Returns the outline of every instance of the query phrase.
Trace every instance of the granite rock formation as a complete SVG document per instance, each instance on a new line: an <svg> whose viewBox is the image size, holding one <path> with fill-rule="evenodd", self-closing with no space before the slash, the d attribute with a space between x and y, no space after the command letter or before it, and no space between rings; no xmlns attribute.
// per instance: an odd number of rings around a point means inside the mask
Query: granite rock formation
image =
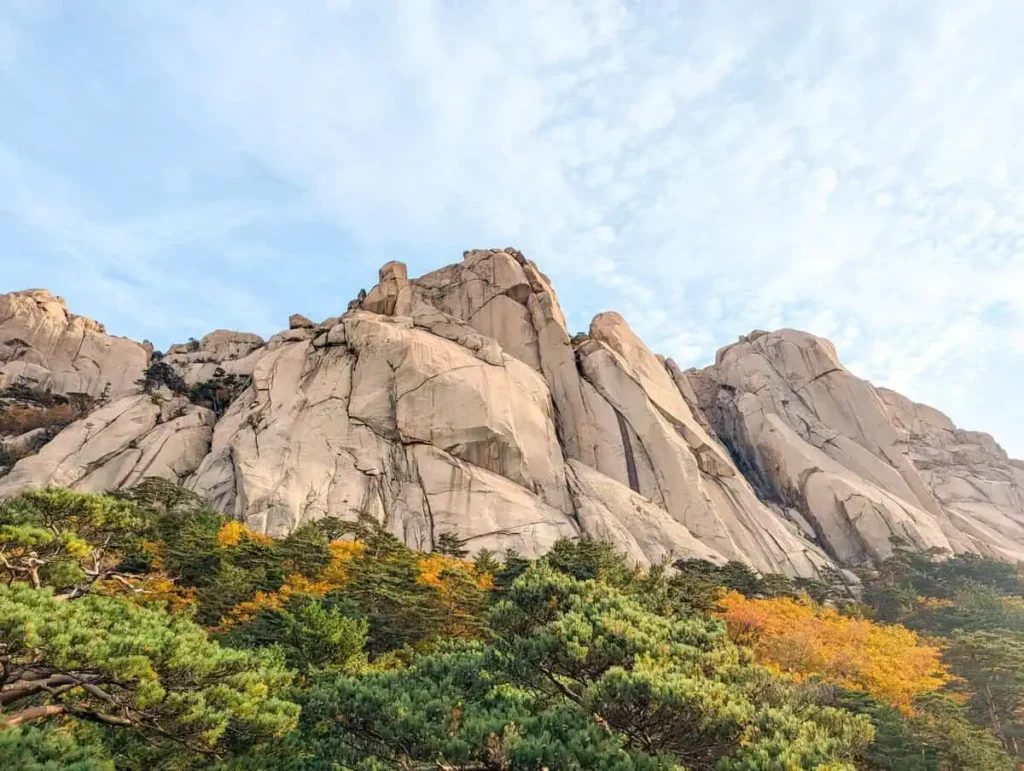
<svg viewBox="0 0 1024 771"><path fill-rule="evenodd" d="M130 392L146 367L150 354L142 344L126 339L107 335L103 325L87 318L69 313L65 300L42 288L0 295L0 389L15 383L28 384L43 391L62 395L83 394L96 398L104 395L115 398Z"/></svg>
<svg viewBox="0 0 1024 771"><path fill-rule="evenodd" d="M781 506L838 562L857 564L883 559L891 550L893 535L913 548L984 553L1012 560L1024 559L1024 479L1020 462L1010 460L989 435L958 430L942 413L857 378L842 366L830 342L793 329L774 332L756 331L718 352L714 366L685 373L699 408L762 497Z"/></svg>
<svg viewBox="0 0 1024 771"><path fill-rule="evenodd" d="M894 536L914 548L980 552L1011 560L1024 559L1024 463L1009 459L990 436L959 430L941 413L858 379L842 367L831 344L800 331L754 332L718 352L714 366L686 371L649 350L617 313L599 314L586 335L571 336L550 282L535 264L511 248L468 251L461 262L413 279L399 261L382 266L378 284L336 316L317 323L296 313L271 339L222 329L159 354L149 346L109 336L100 324L69 313L63 301L40 289L0 297L0 497L47 483L92 490L115 490L154 475L181 483L257 529L277 535L322 516L372 516L412 546L430 550L442 532L456 532L471 548L541 553L562 536L612 540L638 564L683 558L744 561L759 571L813 576L827 566L850 567L877 562L891 551Z"/></svg>

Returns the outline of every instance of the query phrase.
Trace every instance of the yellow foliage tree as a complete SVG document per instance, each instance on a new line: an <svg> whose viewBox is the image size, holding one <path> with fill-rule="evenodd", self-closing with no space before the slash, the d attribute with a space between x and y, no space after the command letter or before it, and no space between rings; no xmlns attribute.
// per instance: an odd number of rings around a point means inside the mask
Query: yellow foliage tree
<svg viewBox="0 0 1024 771"><path fill-rule="evenodd" d="M937 690L952 678L940 660L941 648L926 643L915 633L899 625L883 625L864 619L850 618L809 601L789 598L750 599L732 590L719 602L731 635L736 641L751 646L760 663L796 679L814 676L849 689L864 691L907 712L916 697Z"/></svg>
<svg viewBox="0 0 1024 771"><path fill-rule="evenodd" d="M366 546L363 542L337 540L330 543L331 561L323 571L321 577L325 581L340 587L348 583L350 577L349 572L350 563L363 557L366 551Z"/></svg>
<svg viewBox="0 0 1024 771"><path fill-rule="evenodd" d="M467 582L471 583L481 590L485 591L493 588L493 578L489 573L477 574L473 563L434 552L419 560L419 570L418 583L435 588L442 594L448 596L453 595L460 586Z"/></svg>
<svg viewBox="0 0 1024 771"><path fill-rule="evenodd" d="M252 530L243 523L234 520L224 524L217 533L217 544L222 549L238 546L244 538L256 543L267 544L272 544L274 539L270 536Z"/></svg>
<svg viewBox="0 0 1024 771"><path fill-rule="evenodd" d="M335 541L330 543L331 560L315 581L298 574L290 574L277 592L257 592L253 599L236 604L221 621L220 631L251 620L263 610L281 610L290 597L294 596L323 597L333 591L343 587L349 580L348 567L353 560L360 559L365 553L365 544L351 541ZM218 535L218 542L225 548L224 544L232 545L232 538L241 538L243 531L234 528L227 530L231 525L240 523L227 523Z"/></svg>
<svg viewBox="0 0 1024 771"><path fill-rule="evenodd" d="M195 588L178 586L175 581L162 572L155 572L141 576L117 576L116 578L97 582L95 591L106 596L122 596L135 602L155 602L164 603L169 613L181 613L197 603L197 594Z"/></svg>
<svg viewBox="0 0 1024 771"><path fill-rule="evenodd" d="M263 610L280 610L291 597L301 595L312 597L323 597L335 587L325 582L313 582L298 573L287 577L286 582L276 591L270 592L258 591L253 599L236 604L222 621L220 631L251 620Z"/></svg>
<svg viewBox="0 0 1024 771"><path fill-rule="evenodd" d="M472 638L478 636L487 592L493 588L493 577L488 573L478 573L473 563L435 552L419 560L417 583L435 590L441 608L444 633L449 636Z"/></svg>

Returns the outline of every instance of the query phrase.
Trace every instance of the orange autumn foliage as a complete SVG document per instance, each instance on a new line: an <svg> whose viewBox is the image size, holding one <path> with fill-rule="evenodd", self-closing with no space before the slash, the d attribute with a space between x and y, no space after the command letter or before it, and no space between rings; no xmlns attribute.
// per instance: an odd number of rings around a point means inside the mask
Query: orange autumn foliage
<svg viewBox="0 0 1024 771"><path fill-rule="evenodd" d="M468 582L484 592L493 588L493 578L488 572L478 576L472 563L438 553L432 553L419 560L419 572L417 583L437 589L442 595L452 595L458 584Z"/></svg>
<svg viewBox="0 0 1024 771"><path fill-rule="evenodd" d="M488 573L479 574L472 563L434 552L418 560L416 583L428 589L433 598L427 601L438 611L445 634L456 637L478 638L488 590L493 589L493 577ZM363 542L337 540L329 544L331 560L313 580L295 572L290 574L277 591L259 591L250 599L236 604L222 619L217 631L224 631L250 621L263 611L283 610L289 600L298 596L319 598L350 584L353 564L364 558L367 548ZM218 539L223 548L229 548L246 536L244 526L234 527L229 523L224 526Z"/></svg>
<svg viewBox="0 0 1024 771"><path fill-rule="evenodd" d="M161 570L164 566L163 544L155 541L144 541L142 545L143 552L147 554L151 557L150 567L154 570Z"/></svg>
<svg viewBox="0 0 1024 771"><path fill-rule="evenodd" d="M253 599L236 604L222 621L220 626L224 629L249 621L262 611L269 610L281 610L290 597L301 595L312 597L322 597L338 587L325 581L312 581L299 574L294 574L287 577L286 581L276 592L257 592Z"/></svg>
<svg viewBox="0 0 1024 771"><path fill-rule="evenodd" d="M472 563L438 553L432 553L419 560L417 583L436 591L443 615L442 628L447 636L455 637L474 638L479 635L483 608L486 601L486 593L493 588L493 577L488 573L478 574Z"/></svg>
<svg viewBox="0 0 1024 771"><path fill-rule="evenodd" d="M349 566L352 561L362 558L366 551L366 546L363 542L338 540L330 542L331 561L322 573L321 578L340 587L347 583L349 579Z"/></svg>
<svg viewBox="0 0 1024 771"><path fill-rule="evenodd" d="M244 538L253 542L263 544L273 544L273 537L251 530L246 524L236 521L231 521L224 524L217 533L217 543L221 550L239 545Z"/></svg>
<svg viewBox="0 0 1024 771"><path fill-rule="evenodd" d="M951 676L940 660L941 648L926 643L915 633L899 625L885 625L862 619L850 618L806 600L795 600L790 598L750 599L732 590L721 599L722 614L735 641L751 645L760 663L796 679L814 676L849 689L864 691L907 712L916 697L936 690L951 680Z"/></svg>
<svg viewBox="0 0 1024 771"><path fill-rule="evenodd" d="M344 586L349 580L348 567L351 562L362 557L366 549L363 543L348 541L334 541L329 544L332 559L315 581L296 573L289 575L279 590L272 592L257 592L253 599L236 604L221 621L221 630L250 621L263 610L281 610L292 596L324 597L329 593ZM235 537L233 529L225 540ZM222 531L229 525L225 525Z"/></svg>

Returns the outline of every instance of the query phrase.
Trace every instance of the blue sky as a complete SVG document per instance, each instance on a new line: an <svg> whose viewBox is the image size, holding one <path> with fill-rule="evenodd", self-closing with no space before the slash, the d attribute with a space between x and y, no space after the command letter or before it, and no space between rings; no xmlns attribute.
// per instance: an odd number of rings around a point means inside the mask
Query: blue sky
<svg viewBox="0 0 1024 771"><path fill-rule="evenodd" d="M272 334L296 311L317 319L337 314L387 259L402 259L414 275L456 261L467 247L518 246L552 277L575 332L599 311L618 309L651 346L691 366L710 362L715 349L754 328L799 327L832 339L852 371L946 410L962 427L990 431L1017 457L1024 456L1024 104L1024 24L1018 0L765 2L353 0L190 2L186 0L1 0L0 5L0 291L45 285L115 333L153 340L160 348L221 326Z"/></svg>

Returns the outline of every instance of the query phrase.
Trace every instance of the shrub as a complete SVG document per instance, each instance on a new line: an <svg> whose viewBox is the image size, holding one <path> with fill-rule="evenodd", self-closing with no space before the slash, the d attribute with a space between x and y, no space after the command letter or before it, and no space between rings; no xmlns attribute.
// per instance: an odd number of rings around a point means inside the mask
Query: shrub
<svg viewBox="0 0 1024 771"><path fill-rule="evenodd" d="M188 389L182 377L168 364L161 360L153 360L144 372L142 377L135 383L147 393L152 393L162 387L166 387L173 393L181 395L186 393Z"/></svg>

